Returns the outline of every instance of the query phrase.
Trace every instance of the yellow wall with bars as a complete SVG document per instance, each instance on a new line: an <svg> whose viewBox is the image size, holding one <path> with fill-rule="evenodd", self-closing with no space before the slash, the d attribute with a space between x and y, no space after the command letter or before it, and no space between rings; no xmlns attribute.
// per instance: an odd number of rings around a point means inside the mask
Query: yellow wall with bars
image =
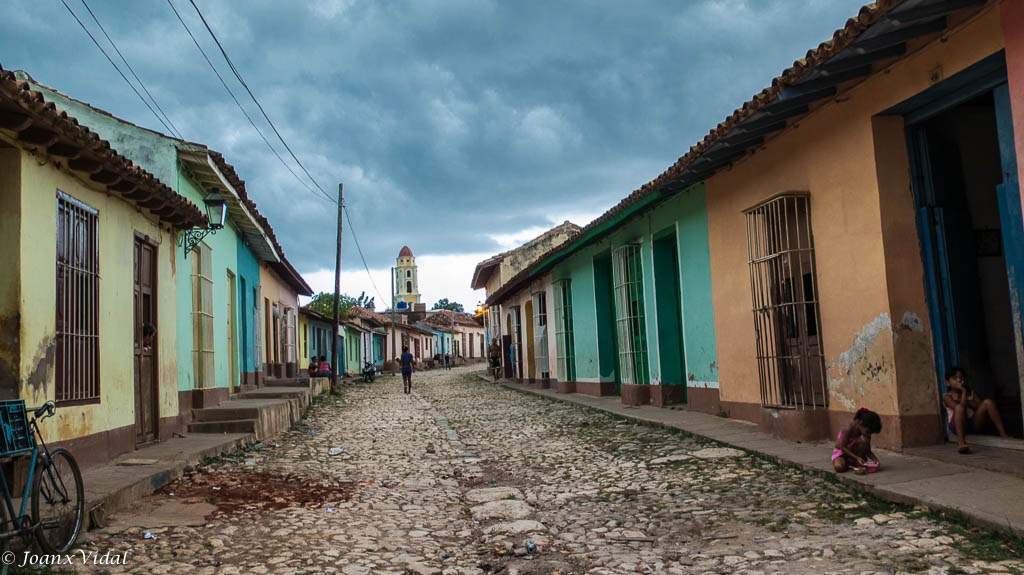
<svg viewBox="0 0 1024 575"><path fill-rule="evenodd" d="M99 305L98 316L100 401L83 405L58 406L56 417L40 425L45 440L61 442L114 431L122 440L116 443L131 449L135 432L133 268L135 234L145 235L157 246L156 323L158 331L154 343L157 356L158 420L178 416L175 338L176 291L174 287L175 236L158 225L156 219L116 196L86 185L64 170L18 149L0 149L0 228L6 249L0 251L0 266L6 277L0 284L0 313L6 325L16 321L18 338L17 393L30 408L55 398L55 375L57 196L59 190L98 211ZM7 344L2 352L5 363L14 354ZM81 459L89 460L89 454L75 454ZM110 436L98 439L109 445ZM5 344L10 343L5 326Z"/></svg>

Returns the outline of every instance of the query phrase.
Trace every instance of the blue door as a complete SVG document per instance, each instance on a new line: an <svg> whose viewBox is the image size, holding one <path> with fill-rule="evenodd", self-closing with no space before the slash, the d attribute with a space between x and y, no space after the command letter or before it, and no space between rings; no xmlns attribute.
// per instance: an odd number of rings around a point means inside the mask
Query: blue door
<svg viewBox="0 0 1024 575"><path fill-rule="evenodd" d="M1010 433L1021 436L1023 429L1021 403L1024 368L1024 323L1022 319L1021 295L1024 290L1024 233L1009 93L1002 53L914 97L921 106L905 114L915 199L940 394L945 391L944 374L953 365L963 366L981 396L995 398Z"/></svg>

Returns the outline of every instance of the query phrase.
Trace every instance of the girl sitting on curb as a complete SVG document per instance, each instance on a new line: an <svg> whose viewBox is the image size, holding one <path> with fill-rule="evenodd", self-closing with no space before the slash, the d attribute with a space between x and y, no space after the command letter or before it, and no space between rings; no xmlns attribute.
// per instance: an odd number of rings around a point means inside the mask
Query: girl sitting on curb
<svg viewBox="0 0 1024 575"><path fill-rule="evenodd" d="M865 408L860 408L856 413L852 422L846 425L839 431L832 455L832 462L836 472L841 473L852 468L858 474L877 471L879 463L871 448L871 436L880 432L882 427L880 418L878 414Z"/></svg>

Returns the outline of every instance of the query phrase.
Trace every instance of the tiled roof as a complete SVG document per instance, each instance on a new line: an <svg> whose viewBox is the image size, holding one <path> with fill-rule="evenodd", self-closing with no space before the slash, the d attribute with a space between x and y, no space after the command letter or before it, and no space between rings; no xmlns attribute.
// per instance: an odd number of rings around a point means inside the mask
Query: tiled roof
<svg viewBox="0 0 1024 575"><path fill-rule="evenodd" d="M413 257L413 253L409 247L407 246L403 246L400 251L398 257Z"/></svg>
<svg viewBox="0 0 1024 575"><path fill-rule="evenodd" d="M362 307L355 306L349 309L348 314L350 318L363 318L382 326L386 325L390 325L390 317Z"/></svg>
<svg viewBox="0 0 1024 575"><path fill-rule="evenodd" d="M464 313L455 312L450 310L438 310L430 313L423 323L438 327L451 327L453 320L456 325L471 327L481 327L479 323L471 316Z"/></svg>
<svg viewBox="0 0 1024 575"><path fill-rule="evenodd" d="M104 140L43 97L40 92L32 90L28 82L16 78L12 72L0 68L0 130L13 134L13 141L20 147L36 151L47 156L127 201L146 209L167 224L179 230L207 225L206 216L198 207L161 182L153 175L119 154Z"/></svg>
<svg viewBox="0 0 1024 575"><path fill-rule="evenodd" d="M487 297L489 305L500 301L523 286L541 265L561 254L639 202L655 201L706 179L748 153L750 148L760 145L765 135L786 129L790 120L807 113L810 104L836 96L836 86L860 80L872 74L872 63L905 56L906 42L918 37L941 33L946 27L948 14L961 10L980 9L988 0L880 0L861 8L855 17L848 19L844 27L834 32L831 39L810 50L762 90L721 122L664 172L629 195L566 241L550 250ZM832 70L826 66L836 64Z"/></svg>

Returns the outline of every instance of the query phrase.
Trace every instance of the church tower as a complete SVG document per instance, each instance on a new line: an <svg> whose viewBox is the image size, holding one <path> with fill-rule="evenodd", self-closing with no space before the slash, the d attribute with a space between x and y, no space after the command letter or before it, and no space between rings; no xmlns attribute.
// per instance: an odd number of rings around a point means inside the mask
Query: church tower
<svg viewBox="0 0 1024 575"><path fill-rule="evenodd" d="M414 255L408 246L403 246L397 258L396 273L396 291L395 296L396 306L400 309L403 307L400 303L405 302L405 307L410 308L415 304L420 303L420 295L418 289L418 273Z"/></svg>

